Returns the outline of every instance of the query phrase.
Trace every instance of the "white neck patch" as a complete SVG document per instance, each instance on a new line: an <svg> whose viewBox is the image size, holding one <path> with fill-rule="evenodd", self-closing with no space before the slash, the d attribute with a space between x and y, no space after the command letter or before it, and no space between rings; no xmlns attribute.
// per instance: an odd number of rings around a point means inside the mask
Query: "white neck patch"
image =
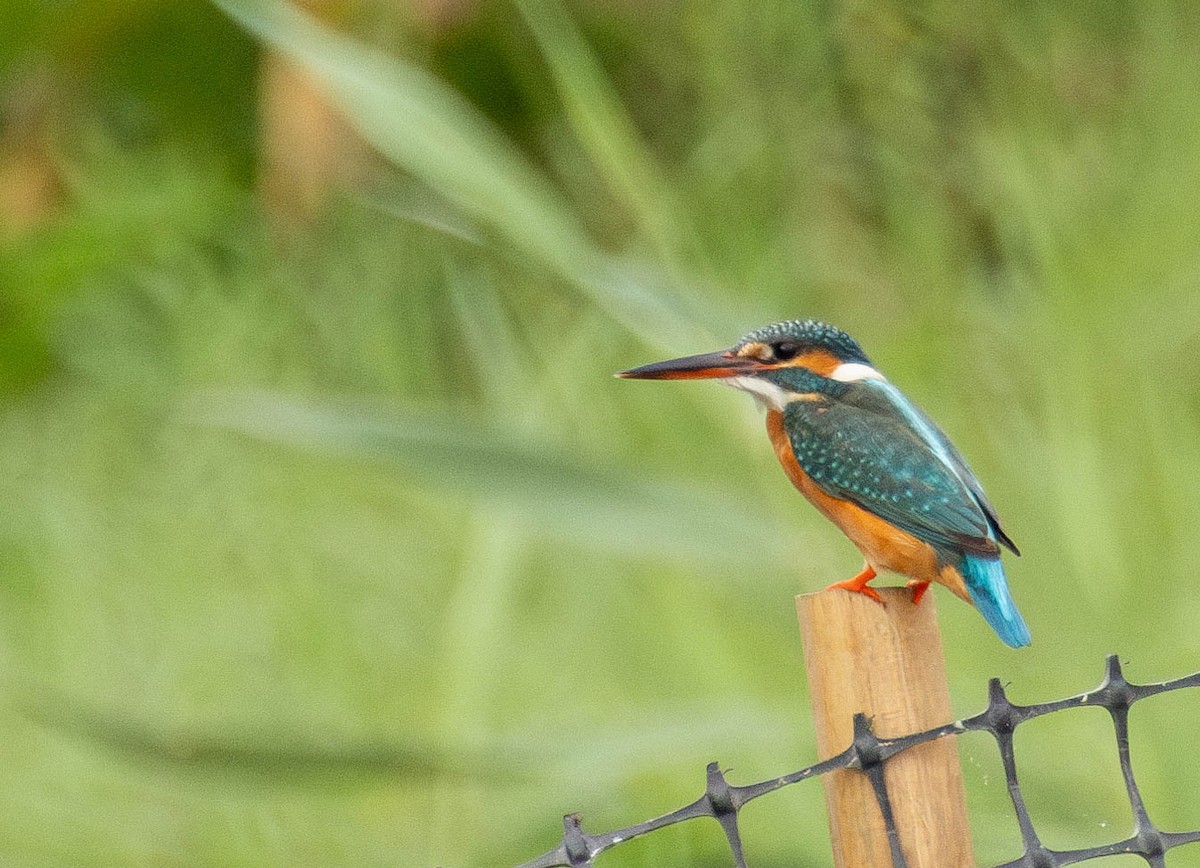
<svg viewBox="0 0 1200 868"><path fill-rule="evenodd" d="M830 379L842 382L853 382L870 379L887 380L880 372L869 365L858 363L842 363L829 374Z"/></svg>

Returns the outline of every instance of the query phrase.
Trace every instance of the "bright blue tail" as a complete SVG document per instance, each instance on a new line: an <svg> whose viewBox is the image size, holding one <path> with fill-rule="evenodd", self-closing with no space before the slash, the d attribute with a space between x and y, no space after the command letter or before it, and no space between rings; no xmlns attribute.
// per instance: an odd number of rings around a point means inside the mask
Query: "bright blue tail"
<svg viewBox="0 0 1200 868"><path fill-rule="evenodd" d="M965 556L961 569L968 590L972 600L985 619L1007 645L1017 648L1029 645L1031 641L1030 633L1009 592L1003 566L998 558Z"/></svg>

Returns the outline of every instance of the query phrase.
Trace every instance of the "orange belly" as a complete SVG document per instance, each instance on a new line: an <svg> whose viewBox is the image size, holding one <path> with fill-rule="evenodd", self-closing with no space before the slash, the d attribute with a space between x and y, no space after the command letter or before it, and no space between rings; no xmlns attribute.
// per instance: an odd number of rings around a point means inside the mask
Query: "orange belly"
<svg viewBox="0 0 1200 868"><path fill-rule="evenodd" d="M769 410L767 417L767 428L779 461L796 488L828 518L859 548L867 562L876 570L898 573L920 581L941 583L969 603L970 599L961 574L951 566L942 564L931 546L850 501L831 496L818 487L798 463L783 425L783 417L781 411Z"/></svg>

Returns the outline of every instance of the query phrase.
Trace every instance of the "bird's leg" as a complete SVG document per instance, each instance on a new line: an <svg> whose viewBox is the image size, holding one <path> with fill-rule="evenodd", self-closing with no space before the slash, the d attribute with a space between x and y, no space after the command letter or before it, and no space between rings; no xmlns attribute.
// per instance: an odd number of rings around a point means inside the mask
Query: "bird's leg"
<svg viewBox="0 0 1200 868"><path fill-rule="evenodd" d="M881 604L883 603L882 597L872 588L867 584L878 575L871 565L867 564L862 572L850 579L828 585L827 590L838 588L863 594Z"/></svg>
<svg viewBox="0 0 1200 868"><path fill-rule="evenodd" d="M906 587L912 589L912 601L914 606L918 605L930 586L930 582L913 579L906 583Z"/></svg>

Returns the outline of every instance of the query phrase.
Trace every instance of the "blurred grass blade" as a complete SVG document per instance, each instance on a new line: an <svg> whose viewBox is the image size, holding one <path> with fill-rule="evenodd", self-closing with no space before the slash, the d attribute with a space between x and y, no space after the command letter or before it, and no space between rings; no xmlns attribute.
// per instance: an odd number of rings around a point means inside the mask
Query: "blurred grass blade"
<svg viewBox="0 0 1200 868"><path fill-rule="evenodd" d="M548 64L572 127L612 190L636 216L655 242L660 254L670 258L677 256L680 247L678 213L668 188L630 118L620 102L598 61L558 0L517 0L517 5L531 29Z"/></svg>
<svg viewBox="0 0 1200 868"><path fill-rule="evenodd" d="M520 572L519 566L527 532L523 523L508 515L484 511L474 523L474 527L464 528L464 559L450 604L445 609L442 653L444 701L441 730L457 743L475 744L487 738L490 730L489 712L496 692L503 690L505 671L500 662L519 633L513 626Z"/></svg>
<svg viewBox="0 0 1200 868"><path fill-rule="evenodd" d="M408 178L397 178L386 184L375 184L369 189L357 192L362 202L402 221L413 223L445 237L476 246L481 246L486 242L477 227L464 217L460 210L442 200L430 191L428 187Z"/></svg>
<svg viewBox="0 0 1200 868"><path fill-rule="evenodd" d="M530 752L522 756L515 745L479 746L454 741L436 744L411 741L350 741L337 737L314 738L311 732L280 732L280 727L256 728L233 723L218 730L181 730L178 724L124 710L100 710L44 686L20 686L15 694L22 714L46 730L101 746L157 766L171 765L183 769L296 781L308 779L320 784L330 776L383 777L393 780L465 779L510 782L527 774Z"/></svg>
<svg viewBox="0 0 1200 868"><path fill-rule="evenodd" d="M368 414L312 405L271 393L227 393L193 401L190 415L194 420L268 441L320 452L362 456L396 463L405 475L420 484L467 498L476 504L520 517L540 529L556 533L582 544L646 560L679 559L695 569L709 565L740 566L754 562L759 568L795 563L796 550L785 543L796 535L781 528L773 518L730 494L722 497L676 480L650 477L644 473L623 473L585 461L549 444L471 426L459 418L438 418L429 414Z"/></svg>
<svg viewBox="0 0 1200 868"><path fill-rule="evenodd" d="M324 82L361 135L396 165L418 177L475 220L494 229L525 254L535 258L579 288L618 321L652 345L677 347L694 343L700 333L684 299L662 288L652 292L644 283L631 284L607 254L595 247L567 204L500 133L456 91L418 67L369 48L330 30L281 0L214 0L216 5L270 45L296 59Z"/></svg>
<svg viewBox="0 0 1200 868"><path fill-rule="evenodd" d="M514 332L490 278L482 269L465 266L449 261L447 265L446 291L464 340L467 351L464 355L473 361L474 369L484 387L482 391L494 405L506 408L508 418L520 419L528 414L528 410L540 407L540 393L526 365L520 361L527 355L520 351L518 337Z"/></svg>

